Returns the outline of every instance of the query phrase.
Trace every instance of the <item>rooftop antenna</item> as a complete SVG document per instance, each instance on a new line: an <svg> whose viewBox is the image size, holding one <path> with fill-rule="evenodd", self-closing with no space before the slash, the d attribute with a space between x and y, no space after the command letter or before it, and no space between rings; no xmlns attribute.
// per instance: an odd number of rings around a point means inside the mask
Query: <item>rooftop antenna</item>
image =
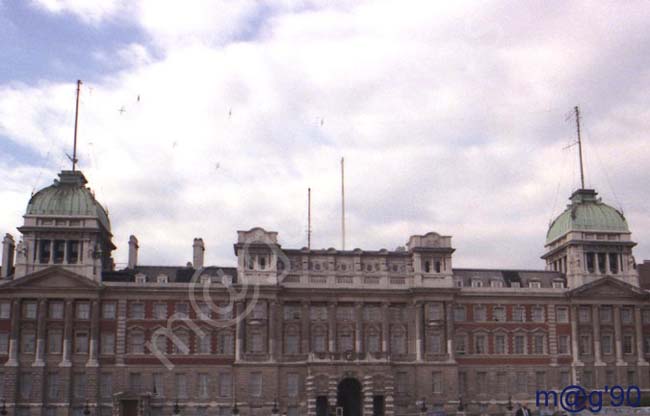
<svg viewBox="0 0 650 416"><path fill-rule="evenodd" d="M342 250L345 250L345 243L346 239L345 232L345 190L344 183L345 185L344 178L344 156L341 159L341 195L342 213L341 211L342 216L341 220L342 242Z"/></svg>
<svg viewBox="0 0 650 416"><path fill-rule="evenodd" d="M312 233L311 226L311 188L308 188L308 224L307 231L308 245L308 249L311 249L311 231Z"/></svg>
<svg viewBox="0 0 650 416"><path fill-rule="evenodd" d="M583 162L582 145L581 140L580 117L579 107L575 106L574 108L576 121L577 139L579 154L580 167L581 183L581 189L585 189L584 170Z"/></svg>
<svg viewBox="0 0 650 416"><path fill-rule="evenodd" d="M73 154L71 158L68 154L68 158L72 161L72 171L75 172L76 170L76 165L78 161L77 156L77 141L78 121L79 105L80 89L82 84L82 80L77 80L76 101L75 121L74 128Z"/></svg>

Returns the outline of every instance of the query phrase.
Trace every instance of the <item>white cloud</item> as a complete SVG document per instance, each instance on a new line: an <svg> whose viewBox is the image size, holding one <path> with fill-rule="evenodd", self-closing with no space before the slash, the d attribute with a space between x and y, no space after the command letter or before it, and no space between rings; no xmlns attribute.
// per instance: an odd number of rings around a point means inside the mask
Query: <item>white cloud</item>
<svg viewBox="0 0 650 416"><path fill-rule="evenodd" d="M129 59L134 65L84 88L80 128L82 165L99 197L110 209L120 262L126 258L125 242L132 232L140 238L143 261L183 264L190 258L192 237L205 237L209 262L231 264L235 231L258 225L277 230L285 247L305 246L307 186L313 189L314 247L339 246L339 158L346 155L349 235L348 247L391 248L405 243L409 235L434 230L455 236L456 266L501 267L543 267L540 260L548 219L560 212L576 182L574 152L561 148L572 141L574 127L562 119L576 102L584 105L586 137L605 161L608 178L599 174L590 152L587 159L588 177L609 202L608 182L624 205L642 257L650 257L650 235L645 218L648 196L642 184L649 172L650 150L645 143L649 120L643 94L650 86L650 77L643 56L620 46L645 34L649 8L643 4L609 11L575 6L560 13L549 7L474 8L465 4L419 3L410 7L392 2L300 3L276 2L262 9L257 2L191 3L180 8L175 3L139 2L134 18L164 53L157 59L137 43L116 54L98 52L99 59ZM7 85L0 87L0 133L46 156L48 148L60 155L70 147L74 86L44 82L35 86ZM24 201L2 209L5 228L17 225L29 193L24 187ZM43 186L66 162L60 156L43 177ZM85 11L108 19L114 12Z"/></svg>

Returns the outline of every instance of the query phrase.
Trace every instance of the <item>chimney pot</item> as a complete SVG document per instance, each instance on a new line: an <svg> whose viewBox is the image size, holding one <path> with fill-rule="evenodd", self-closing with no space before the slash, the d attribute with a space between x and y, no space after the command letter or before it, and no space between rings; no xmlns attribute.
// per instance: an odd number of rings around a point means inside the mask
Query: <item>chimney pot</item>
<svg viewBox="0 0 650 416"><path fill-rule="evenodd" d="M204 264L204 258L205 246L202 238L195 238L193 244L193 265L195 269L203 268Z"/></svg>
<svg viewBox="0 0 650 416"><path fill-rule="evenodd" d="M128 245L129 245L128 262L128 268L133 269L137 266L138 256L138 252L139 246L137 238L133 235L130 235Z"/></svg>
<svg viewBox="0 0 650 416"><path fill-rule="evenodd" d="M3 247L2 252L1 272L0 277L4 279L8 278L11 275L13 275L14 260L15 246L15 240L11 234L7 233L4 238L2 244Z"/></svg>

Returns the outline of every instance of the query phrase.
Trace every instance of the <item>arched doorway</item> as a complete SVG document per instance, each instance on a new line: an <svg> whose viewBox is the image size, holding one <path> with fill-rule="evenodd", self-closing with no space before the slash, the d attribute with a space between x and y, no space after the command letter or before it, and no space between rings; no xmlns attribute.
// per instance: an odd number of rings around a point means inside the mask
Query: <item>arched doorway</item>
<svg viewBox="0 0 650 416"><path fill-rule="evenodd" d="M353 378L345 378L339 383L337 391L337 407L343 408L343 416L361 416L361 408L362 404L361 391L361 383L357 380Z"/></svg>

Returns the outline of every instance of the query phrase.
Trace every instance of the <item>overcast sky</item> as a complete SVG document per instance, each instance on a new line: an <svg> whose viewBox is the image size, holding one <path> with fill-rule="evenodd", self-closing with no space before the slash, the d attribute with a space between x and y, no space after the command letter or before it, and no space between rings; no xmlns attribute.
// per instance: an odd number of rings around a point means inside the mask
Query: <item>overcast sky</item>
<svg viewBox="0 0 650 416"><path fill-rule="evenodd" d="M595 187L606 202L623 210L633 232L637 262L650 258L650 144L650 2L533 1L519 2L300 1L33 0L0 2L0 231L16 234L31 192L50 184L59 170L70 168L65 154L72 149L76 79L82 79L79 137L80 164L98 198L108 209L118 250L114 254L118 266L126 260L128 235L139 237L141 264L184 264L191 259L192 238L202 236L206 244L206 264L232 265L236 231L258 226L277 231L283 247L299 248L306 245L308 186L312 188L313 248L340 247L340 157L346 158L347 248L393 249L413 235L434 231L453 237L455 267L543 268L542 252L549 221L561 212L580 179L575 145L575 120L567 118L575 104L582 108L587 186Z"/></svg>

